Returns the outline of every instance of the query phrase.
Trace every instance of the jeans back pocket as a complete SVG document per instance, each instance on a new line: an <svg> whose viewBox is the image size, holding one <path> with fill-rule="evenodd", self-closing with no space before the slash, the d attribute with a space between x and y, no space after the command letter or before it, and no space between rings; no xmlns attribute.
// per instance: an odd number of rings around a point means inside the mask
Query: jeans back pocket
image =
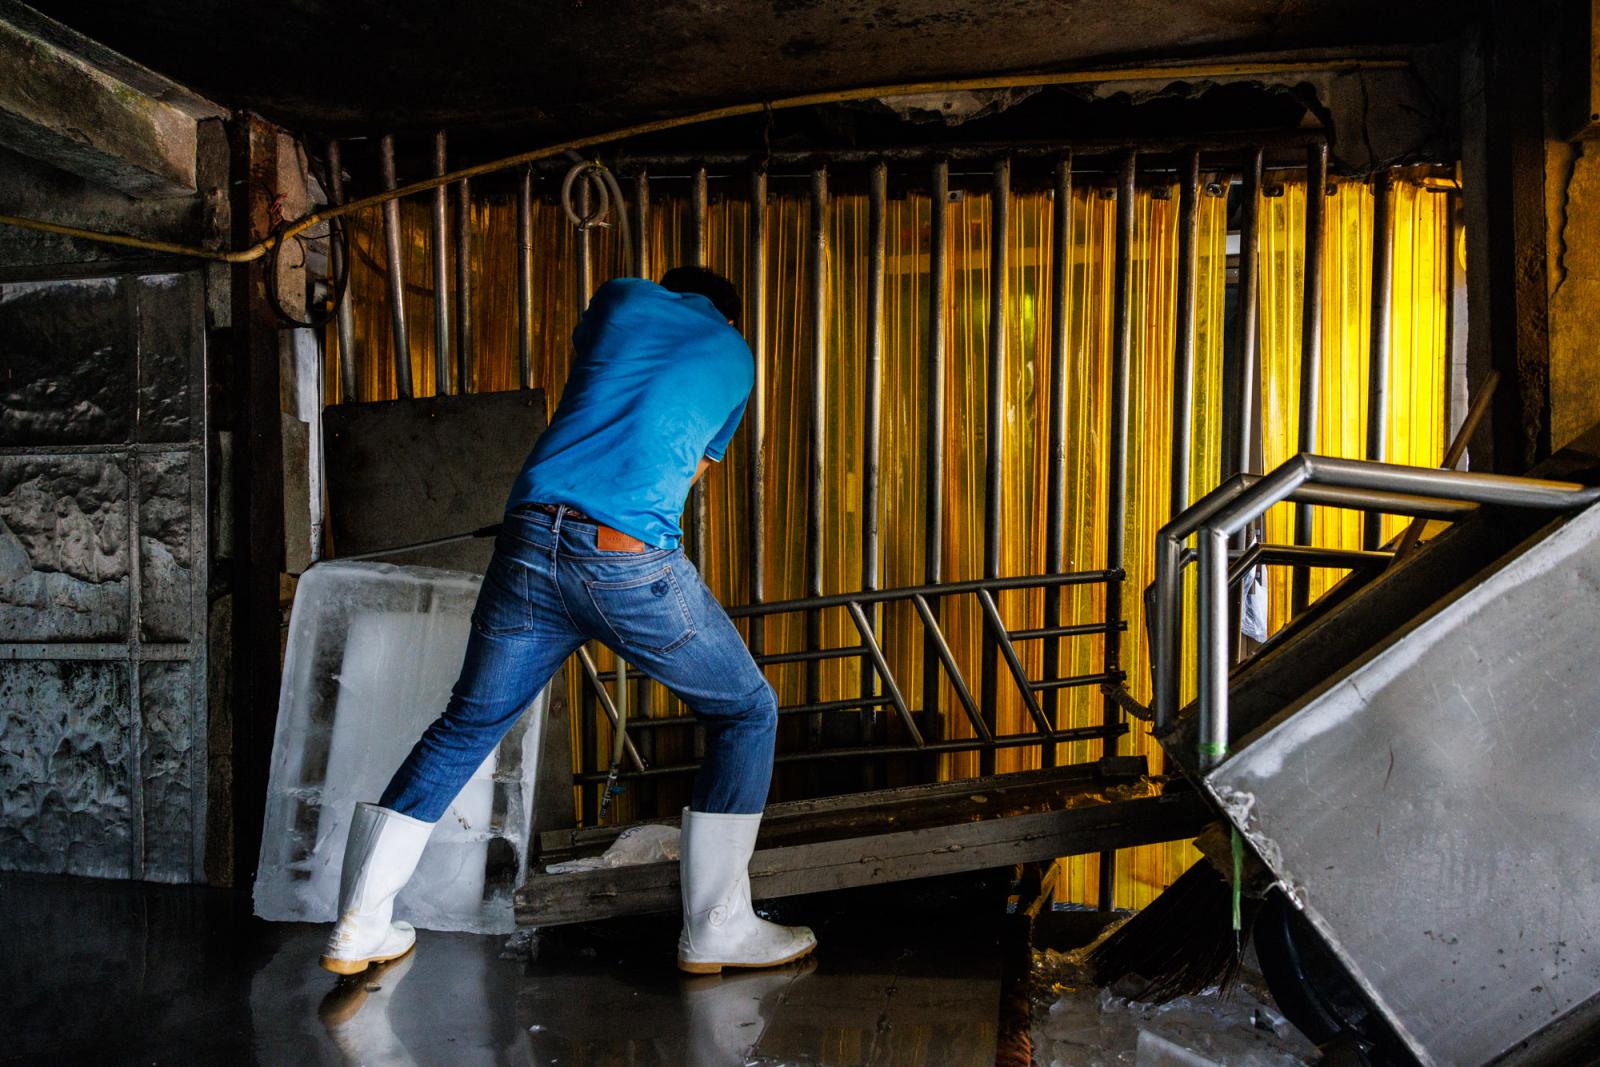
<svg viewBox="0 0 1600 1067"><path fill-rule="evenodd" d="M687 603L670 563L642 574L614 580L586 579L584 585L597 615L621 649L635 648L661 654L675 650L693 637L695 632Z"/></svg>
<svg viewBox="0 0 1600 1067"><path fill-rule="evenodd" d="M534 625L528 579L528 568L497 549L484 575L472 616L472 624L481 632L488 635L506 635L529 630Z"/></svg>

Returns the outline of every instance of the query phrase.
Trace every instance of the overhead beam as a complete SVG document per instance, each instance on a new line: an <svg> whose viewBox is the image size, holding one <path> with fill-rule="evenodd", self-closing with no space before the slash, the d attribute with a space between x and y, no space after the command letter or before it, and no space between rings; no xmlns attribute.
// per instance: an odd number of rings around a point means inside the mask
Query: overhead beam
<svg viewBox="0 0 1600 1067"><path fill-rule="evenodd" d="M72 49L69 32L30 12L31 18L13 18L15 5L0 6L0 69L7 73L0 81L0 143L22 154L137 198L191 197L196 191L197 114L159 98Z"/></svg>

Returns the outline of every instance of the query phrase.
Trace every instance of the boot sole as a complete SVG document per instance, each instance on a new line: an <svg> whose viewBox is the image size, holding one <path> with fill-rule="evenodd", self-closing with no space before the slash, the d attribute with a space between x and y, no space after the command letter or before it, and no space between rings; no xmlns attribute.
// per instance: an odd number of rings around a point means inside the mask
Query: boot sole
<svg viewBox="0 0 1600 1067"><path fill-rule="evenodd" d="M693 974L719 974L724 968L737 969L761 969L781 966L803 958L815 950L816 946L814 942L812 945L788 957L782 959L757 963L723 962L697 962L678 959L677 966L681 971Z"/></svg>
<svg viewBox="0 0 1600 1067"><path fill-rule="evenodd" d="M414 943L400 953L354 960L346 960L323 956L320 960L320 965L330 972L343 976L359 974L374 965L385 963L401 958L415 950L416 945Z"/></svg>

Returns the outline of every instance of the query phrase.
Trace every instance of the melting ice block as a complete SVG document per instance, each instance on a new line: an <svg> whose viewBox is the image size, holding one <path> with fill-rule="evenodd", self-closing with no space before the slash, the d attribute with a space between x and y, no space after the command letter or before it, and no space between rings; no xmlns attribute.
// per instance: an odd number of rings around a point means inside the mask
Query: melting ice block
<svg viewBox="0 0 1600 1067"><path fill-rule="evenodd" d="M357 562L329 562L312 567L299 581L290 622L259 866L254 893L256 914L273 921L333 922L347 829L356 801L375 801L424 728L444 710L461 665L479 582L478 576L428 568ZM525 873L537 750L546 699L542 693L478 770L437 825L411 882L397 897L395 916L427 929L503 933L514 930L512 892Z"/></svg>

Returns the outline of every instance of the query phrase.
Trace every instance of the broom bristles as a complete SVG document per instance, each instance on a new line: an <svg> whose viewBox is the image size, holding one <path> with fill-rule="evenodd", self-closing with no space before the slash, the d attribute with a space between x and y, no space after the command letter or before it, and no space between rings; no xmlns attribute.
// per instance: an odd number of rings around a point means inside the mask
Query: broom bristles
<svg viewBox="0 0 1600 1067"><path fill-rule="evenodd" d="M1197 994L1214 984L1227 989L1236 975L1243 933L1236 939L1232 921L1232 888L1210 863L1200 859L1163 892L1090 952L1086 960L1096 983L1104 987L1134 974L1149 983L1133 999L1159 1004L1179 996Z"/></svg>

